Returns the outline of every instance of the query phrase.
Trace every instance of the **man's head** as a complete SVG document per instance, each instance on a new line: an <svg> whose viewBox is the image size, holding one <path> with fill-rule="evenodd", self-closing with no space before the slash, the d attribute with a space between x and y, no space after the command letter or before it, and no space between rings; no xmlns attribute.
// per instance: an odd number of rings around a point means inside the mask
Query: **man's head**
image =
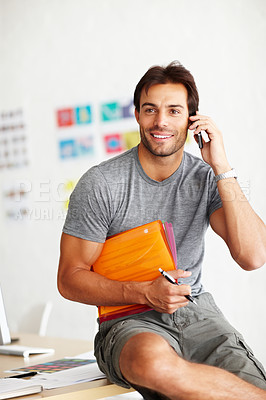
<svg viewBox="0 0 266 400"><path fill-rule="evenodd" d="M173 156L179 158L183 151L190 123L189 116L196 113L198 106L198 94L194 79L190 73L180 64L175 62L164 68L157 66L149 69L141 79L136 88L134 96L135 112L136 119L139 125L141 141L139 147L139 151L147 151L154 156L165 157Z"/></svg>
<svg viewBox="0 0 266 400"><path fill-rule="evenodd" d="M140 99L143 88L146 92L153 86L159 84L173 83L180 84L184 85L187 91L187 103L189 112L189 116L195 114L198 109L199 99L197 88L193 77L189 71L182 65L178 62L174 61L166 67L156 66L150 68L141 79L137 85L135 90L134 97L134 103L135 107L138 112L140 111Z"/></svg>

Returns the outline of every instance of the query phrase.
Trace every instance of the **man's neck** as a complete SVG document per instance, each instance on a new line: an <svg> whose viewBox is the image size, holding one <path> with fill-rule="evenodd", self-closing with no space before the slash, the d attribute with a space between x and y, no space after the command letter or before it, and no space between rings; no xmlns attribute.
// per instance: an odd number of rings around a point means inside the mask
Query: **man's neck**
<svg viewBox="0 0 266 400"><path fill-rule="evenodd" d="M138 147L138 154L141 165L145 173L152 179L156 181L160 182L170 177L179 167L181 163L183 157L184 147L175 153L170 156L159 156L153 155L141 142Z"/></svg>

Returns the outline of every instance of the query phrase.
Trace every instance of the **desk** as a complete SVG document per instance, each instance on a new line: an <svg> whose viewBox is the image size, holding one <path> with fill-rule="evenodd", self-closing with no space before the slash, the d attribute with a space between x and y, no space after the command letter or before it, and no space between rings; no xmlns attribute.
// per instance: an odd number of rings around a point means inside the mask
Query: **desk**
<svg viewBox="0 0 266 400"><path fill-rule="evenodd" d="M10 374L4 372L4 371L24 366L33 365L59 359L68 356L74 356L89 351L93 348L93 343L88 341L59 338L43 337L31 334L18 334L19 342L14 343L16 344L35 347L44 347L56 349L54 355L33 355L26 359L16 356L0 355L0 377L9 376ZM15 398L23 400L40 399L46 397L53 397L53 400L91 400L109 396L113 396L117 394L126 393L131 391L110 383L107 379L100 379L95 381L73 385L57 389L45 390L38 394L20 397Z"/></svg>

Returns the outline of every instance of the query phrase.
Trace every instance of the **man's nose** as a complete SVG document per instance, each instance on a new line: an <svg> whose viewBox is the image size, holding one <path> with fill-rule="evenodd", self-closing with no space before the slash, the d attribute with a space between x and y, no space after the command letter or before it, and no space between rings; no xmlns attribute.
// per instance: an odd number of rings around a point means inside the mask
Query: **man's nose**
<svg viewBox="0 0 266 400"><path fill-rule="evenodd" d="M158 127L164 127L168 125L168 122L166 113L163 111L159 111L156 115L155 122L157 126L158 124Z"/></svg>

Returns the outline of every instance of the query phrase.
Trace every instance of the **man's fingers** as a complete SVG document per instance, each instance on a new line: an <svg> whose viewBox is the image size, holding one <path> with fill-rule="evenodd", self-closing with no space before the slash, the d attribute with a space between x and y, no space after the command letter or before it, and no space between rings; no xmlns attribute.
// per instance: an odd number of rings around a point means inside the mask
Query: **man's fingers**
<svg viewBox="0 0 266 400"><path fill-rule="evenodd" d="M191 287L189 285L183 284L181 285L179 285L178 289L179 287L179 296L191 295Z"/></svg>
<svg viewBox="0 0 266 400"><path fill-rule="evenodd" d="M179 270L168 271L169 274L175 279L182 278L186 278L191 276L191 272L189 271L185 271L181 269L177 269Z"/></svg>
<svg viewBox="0 0 266 400"><path fill-rule="evenodd" d="M194 134L194 138L197 143L199 143L199 141L198 134ZM201 136L203 147L206 142L203 137L202 135L202 138Z"/></svg>
<svg viewBox="0 0 266 400"><path fill-rule="evenodd" d="M205 124L201 124L197 126L194 132L194 135L196 135L202 131L204 131L208 132L210 130L211 126L207 123Z"/></svg>

